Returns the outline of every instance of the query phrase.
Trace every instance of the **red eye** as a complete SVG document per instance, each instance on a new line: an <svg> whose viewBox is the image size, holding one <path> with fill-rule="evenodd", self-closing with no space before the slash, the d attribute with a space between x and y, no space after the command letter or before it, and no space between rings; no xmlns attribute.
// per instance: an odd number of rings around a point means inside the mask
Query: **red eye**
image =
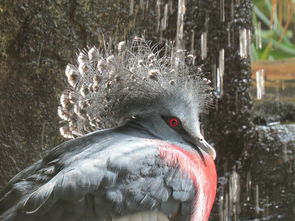
<svg viewBox="0 0 295 221"><path fill-rule="evenodd" d="M175 118L171 118L170 117L169 122L170 127L176 127L180 125L180 123L179 119Z"/></svg>

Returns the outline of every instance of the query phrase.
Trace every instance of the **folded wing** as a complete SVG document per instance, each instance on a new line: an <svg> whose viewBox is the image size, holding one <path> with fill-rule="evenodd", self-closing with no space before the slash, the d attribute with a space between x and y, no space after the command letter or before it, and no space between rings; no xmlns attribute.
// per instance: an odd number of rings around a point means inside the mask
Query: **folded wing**
<svg viewBox="0 0 295 221"><path fill-rule="evenodd" d="M105 132L98 132L79 138L63 144L52 151L42 160L16 177L4 191L1 196L0 203L0 213L1 220L10 221L39 220L50 221L69 220L74 221L111 220L136 214L144 214L149 211L156 211L169 220L188 220L192 212L192 207L196 191L192 179L176 165L169 164L162 159L157 142L149 142L142 138L119 133L114 130Z"/></svg>

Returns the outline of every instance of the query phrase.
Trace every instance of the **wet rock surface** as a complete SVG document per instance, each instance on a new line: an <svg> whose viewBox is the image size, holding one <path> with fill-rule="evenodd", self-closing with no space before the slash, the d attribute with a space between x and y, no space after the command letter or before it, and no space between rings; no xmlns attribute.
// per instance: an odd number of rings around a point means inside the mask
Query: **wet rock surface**
<svg viewBox="0 0 295 221"><path fill-rule="evenodd" d="M253 118L254 122L258 125L264 125L276 123L276 122L289 123L295 122L295 104L291 102L285 102L269 101L265 101L263 102L259 102L255 103L253 113Z"/></svg>
<svg viewBox="0 0 295 221"><path fill-rule="evenodd" d="M258 199L259 205L259 212L261 217L272 217L272 220L278 219L287 220L294 220L295 212L294 214L295 196L295 124L290 124L288 125L260 126L257 127L259 135L259 140L258 144L255 148L249 155L248 163L252 176L253 184L258 185L259 191L259 195Z"/></svg>
<svg viewBox="0 0 295 221"><path fill-rule="evenodd" d="M290 124L286 125L258 126L256 128L258 134L258 140L256 144L243 153L243 160L237 161L235 166L231 168L225 168L223 176L219 177L218 199L216 205L213 220L227 220L227 217L231 217L234 220L285 220L287 221L294 220L295 214L294 208L295 202L295 124Z"/></svg>

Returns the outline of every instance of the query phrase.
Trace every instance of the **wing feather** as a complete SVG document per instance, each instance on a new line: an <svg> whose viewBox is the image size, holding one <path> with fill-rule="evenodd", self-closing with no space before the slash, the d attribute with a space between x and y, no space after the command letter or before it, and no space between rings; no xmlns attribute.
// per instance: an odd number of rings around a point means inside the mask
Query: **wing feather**
<svg viewBox="0 0 295 221"><path fill-rule="evenodd" d="M87 221L108 219L112 217L115 221L124 221L115 217L125 217L134 214L141 214L127 220L132 220L139 216L141 221L162 221L180 212L182 203L190 205L195 194L195 190L189 177L176 166L167 165L159 155L158 146L154 143L145 142L142 138L130 136L121 133L111 132L109 129L108 133L92 133L85 142L85 137L78 138L53 150L37 167L32 169L28 177L22 176L20 180L15 179L11 187L0 200L0 206L9 204L10 206L0 207L0 214L8 221L38 220L51 221L72 220ZM153 213L142 215L144 211L160 211L166 216L158 216ZM70 150L69 146L73 146L73 150ZM109 138L113 135L113 140ZM191 214L186 214L187 218Z"/></svg>

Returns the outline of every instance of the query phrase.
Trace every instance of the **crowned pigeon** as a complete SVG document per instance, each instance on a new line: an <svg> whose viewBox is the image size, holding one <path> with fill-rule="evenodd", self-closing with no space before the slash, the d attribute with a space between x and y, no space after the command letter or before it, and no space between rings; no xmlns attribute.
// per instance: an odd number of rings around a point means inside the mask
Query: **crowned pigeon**
<svg viewBox="0 0 295 221"><path fill-rule="evenodd" d="M215 198L217 177L214 161L216 153L214 149L205 141L200 128L199 114L205 110L212 91L207 80L200 77L200 72L189 61L194 56L184 56L183 52L175 51L172 47L156 51L152 44L142 39L136 38L131 43L121 42L116 50L102 50L95 48L83 51L78 56L77 65L68 65L65 72L70 87L62 93L58 113L64 124L60 129L61 134L69 140L50 150L45 157L14 176L0 194L0 221L173 221L207 221Z"/></svg>

